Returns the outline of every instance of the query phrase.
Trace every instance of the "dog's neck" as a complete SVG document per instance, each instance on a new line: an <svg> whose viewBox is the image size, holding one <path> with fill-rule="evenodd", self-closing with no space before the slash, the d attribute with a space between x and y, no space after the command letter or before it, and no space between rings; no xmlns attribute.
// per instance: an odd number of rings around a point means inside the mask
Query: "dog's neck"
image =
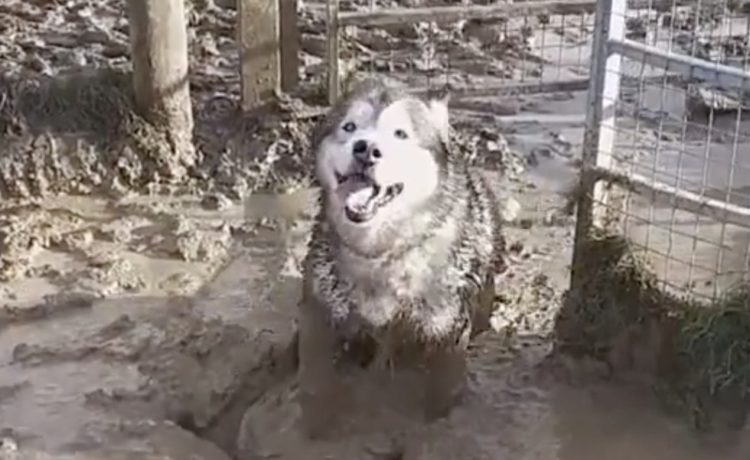
<svg viewBox="0 0 750 460"><path fill-rule="evenodd" d="M434 216L426 210L406 219L396 222L389 222L377 227L368 229L361 229L351 226L333 226L331 230L334 243L340 252L346 254L355 259L379 261L390 259L396 259L400 256L418 246L432 235Z"/></svg>

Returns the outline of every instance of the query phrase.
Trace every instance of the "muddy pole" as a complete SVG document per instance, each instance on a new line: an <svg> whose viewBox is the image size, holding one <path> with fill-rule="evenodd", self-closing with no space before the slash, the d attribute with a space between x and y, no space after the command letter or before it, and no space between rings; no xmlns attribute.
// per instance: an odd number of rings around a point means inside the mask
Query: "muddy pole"
<svg viewBox="0 0 750 460"><path fill-rule="evenodd" d="M134 90L137 108L142 116L157 127L166 129L170 143L170 149L175 157L167 161L171 175L181 176L184 172L184 168L193 165L195 161L194 148L192 143L193 121L188 75L188 44L185 7L184 0L128 0L127 4L130 23L130 35Z"/></svg>
<svg viewBox="0 0 750 460"><path fill-rule="evenodd" d="M300 31L298 27L298 0L279 0L280 36L280 76L281 80L280 85L282 91L287 92L293 91L297 86L299 82L299 71Z"/></svg>
<svg viewBox="0 0 750 460"><path fill-rule="evenodd" d="M280 52L280 0L237 0L238 12L238 31L240 50L241 101L243 110L250 110L255 109L267 103L280 89L280 75L281 71Z"/></svg>

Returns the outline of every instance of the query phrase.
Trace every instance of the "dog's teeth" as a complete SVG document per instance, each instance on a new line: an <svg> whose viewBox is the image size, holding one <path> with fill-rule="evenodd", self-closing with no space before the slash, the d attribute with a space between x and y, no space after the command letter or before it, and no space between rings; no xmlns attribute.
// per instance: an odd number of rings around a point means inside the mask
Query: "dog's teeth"
<svg viewBox="0 0 750 460"><path fill-rule="evenodd" d="M371 197L377 197L380 193L381 188L378 184L374 184L372 187L372 193Z"/></svg>
<svg viewBox="0 0 750 460"><path fill-rule="evenodd" d="M386 191L386 195L389 197L394 197L402 192L403 188L403 184L402 183L398 183L387 187Z"/></svg>

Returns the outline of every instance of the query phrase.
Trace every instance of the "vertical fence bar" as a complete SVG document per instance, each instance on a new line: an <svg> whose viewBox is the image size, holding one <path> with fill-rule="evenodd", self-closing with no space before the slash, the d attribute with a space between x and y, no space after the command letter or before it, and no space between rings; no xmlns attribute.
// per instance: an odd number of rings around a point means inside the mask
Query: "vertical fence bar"
<svg viewBox="0 0 750 460"><path fill-rule="evenodd" d="M605 204L607 197L603 184L597 182L587 171L592 167L611 168L613 150L615 141L616 103L619 96L620 80L621 55L609 52L609 42L624 40L626 0L600 0L597 8L590 69L591 83L588 91L586 121L582 157L582 169L579 186L580 194L578 198L573 259L571 270L571 290L578 286L583 245L588 237L593 225L601 224L603 206L597 207L597 203Z"/></svg>
<svg viewBox="0 0 750 460"><path fill-rule="evenodd" d="M327 81L328 101L331 105L335 104L338 98L340 86L339 79L339 25L338 21L339 11L339 0L327 0L327 48L328 70Z"/></svg>

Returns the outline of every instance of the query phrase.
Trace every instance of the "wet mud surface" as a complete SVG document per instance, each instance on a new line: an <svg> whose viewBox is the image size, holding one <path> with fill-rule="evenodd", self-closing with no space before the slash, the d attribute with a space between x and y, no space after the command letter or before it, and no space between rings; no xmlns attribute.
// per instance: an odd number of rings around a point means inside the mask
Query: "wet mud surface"
<svg viewBox="0 0 750 460"><path fill-rule="evenodd" d="M295 303L279 297L279 290L294 299L294 289L284 281L295 262L283 244L295 245L289 237L278 235L282 225L267 218L234 228L235 236L219 237L230 230L214 227L216 221L230 227L231 218L197 219L183 206L180 220L197 225L189 228L187 243L178 243L185 229L175 229L176 239L168 244L170 251L148 253L107 246L103 252L116 255L114 263L96 264L82 257L80 269L69 250L40 244L39 253L32 257L20 281L4 283L0 370L0 419L4 436L18 444L23 452L73 453L94 450L99 458L124 452L173 458L228 458L218 447L193 435L210 429L242 392L259 393L278 370L292 371L291 341ZM52 293L23 289L24 282L45 285ZM113 227L123 235L139 230L121 222ZM50 254L56 253L71 256L58 264ZM32 270L41 263L51 267L38 275ZM147 227L155 222L143 217L140 223ZM142 261L150 256L156 267ZM89 210L84 206L76 210L84 214Z"/></svg>
<svg viewBox="0 0 750 460"><path fill-rule="evenodd" d="M40 124L51 115L26 111L21 119L0 100L0 105L0 182L0 320L0 459L126 460L133 459L459 459L746 459L750 448L749 428L700 436L662 411L645 384L614 377L606 365L550 357L552 325L567 286L573 234L573 218L562 210L579 166L585 108L584 91L460 100L452 106L460 148L493 174L502 199L510 268L498 281L497 312L492 319L493 331L477 341L472 350L470 394L449 418L430 425L390 414L364 414L348 434L330 442L309 442L298 432L292 338L302 259L314 210L307 137L322 108L319 96L284 99L271 117L239 116L233 1L190 2L191 73L200 161L181 184L168 183L159 168L135 154L115 163L123 149L97 156L98 145L67 124ZM566 61L563 71L547 68L544 75L578 77L586 73L590 27L570 18L547 28L545 38L532 35L522 22L493 26L466 23L453 32L425 27L361 31L343 47L373 50L359 67L404 75L434 67L441 76L446 63L432 56L411 57L391 51L398 46L418 50L429 38L455 43L451 79L480 83L499 77L539 76L541 59L528 53L527 45L545 41L547 62ZM127 69L127 23L122 0L56 2L11 0L0 5L0 71L13 82L76 75L83 69ZM301 72L312 86L324 80L323 4L312 2L302 7L303 63ZM644 125L649 137L681 145L680 137ZM731 138L712 147L723 159L731 154ZM716 171L708 188L726 187L726 176ZM643 96L654 113L662 111L657 95ZM686 178L701 174L702 163L683 169ZM486 51L498 39L503 45L499 55ZM640 161L645 169L656 160L643 154ZM625 138L619 147L630 148L633 140ZM730 259L728 270L743 262ZM295 192L278 195L258 190ZM670 109L681 119L683 108Z"/></svg>
<svg viewBox="0 0 750 460"><path fill-rule="evenodd" d="M493 330L473 344L470 366L471 391L449 418L430 425L390 412L358 414L345 434L332 441L310 442L299 433L292 342L296 304L300 290L300 265L314 207L315 190L280 196L256 195L244 204L219 211L205 211L197 200L184 202L159 216L167 222L172 211L191 226L193 239L215 242L217 228L229 227L228 243L219 257L193 260L180 251L152 254L153 261L168 260L178 268L145 270L124 246L114 253L132 265L142 281L128 288L100 282L108 277L75 276L69 285L55 280L80 269L70 260L44 272L31 271L20 281L66 287L51 295L39 290L35 296L10 282L3 283L5 292L25 293L4 298L0 340L0 432L8 444L6 458L172 458L223 459L280 458L387 459L602 458L679 458L683 459L744 458L748 436L738 432L698 436L679 420L665 415L646 387L613 377L605 364L552 358L550 333L566 281L572 237L571 219L559 211L565 199L554 191L558 185L528 177L496 182L504 192L510 269L498 281L498 312L492 320ZM187 274L202 281L159 292L176 273ZM80 215L89 214L96 200L81 197L66 206ZM72 251L41 245L27 266L52 259L47 253ZM139 210L165 206L164 202L140 198ZM112 269L103 271L117 280L128 279ZM363 383L362 392L380 391Z"/></svg>

